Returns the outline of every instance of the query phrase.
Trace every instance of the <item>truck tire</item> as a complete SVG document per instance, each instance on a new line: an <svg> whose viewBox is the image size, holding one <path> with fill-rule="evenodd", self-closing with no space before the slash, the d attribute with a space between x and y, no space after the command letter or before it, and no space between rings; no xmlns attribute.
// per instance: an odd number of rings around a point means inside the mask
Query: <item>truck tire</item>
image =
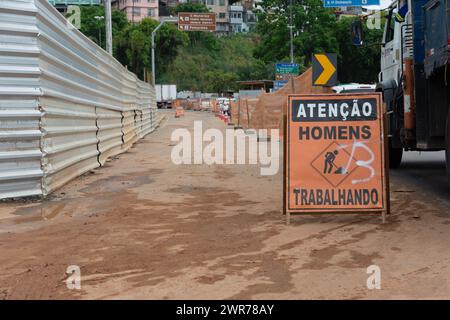
<svg viewBox="0 0 450 320"><path fill-rule="evenodd" d="M445 150L446 162L447 182L448 187L450 190L450 108L449 111L447 113L446 130L445 137Z"/></svg>
<svg viewBox="0 0 450 320"><path fill-rule="evenodd" d="M402 148L393 148L390 139L389 141L389 167L393 169L397 168L400 166L402 158L403 150Z"/></svg>

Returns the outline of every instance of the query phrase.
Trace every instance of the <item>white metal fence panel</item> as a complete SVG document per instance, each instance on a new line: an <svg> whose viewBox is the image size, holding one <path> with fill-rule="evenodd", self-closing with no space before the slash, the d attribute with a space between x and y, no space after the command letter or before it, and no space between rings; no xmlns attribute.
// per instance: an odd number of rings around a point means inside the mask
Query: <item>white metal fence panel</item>
<svg viewBox="0 0 450 320"><path fill-rule="evenodd" d="M104 108L96 108L97 116L97 124L98 130L97 137L99 141L98 147L99 153L99 161L103 166L107 159L122 152L122 148L121 147L123 142L122 139L123 134L122 131L122 117L121 113L117 111Z"/></svg>
<svg viewBox="0 0 450 320"><path fill-rule="evenodd" d="M41 120L41 129L43 133L42 143L44 180L43 185L44 194L50 193L72 179L92 169L100 166L98 159L99 150L98 152L97 127L96 122L97 118L95 110L92 106L70 103L59 98L47 97L40 97L39 102L44 114Z"/></svg>
<svg viewBox="0 0 450 320"><path fill-rule="evenodd" d="M125 151L129 149L138 139L138 138L135 125L135 112L134 110L132 111L128 111L122 112L122 125L123 139L122 150Z"/></svg>
<svg viewBox="0 0 450 320"><path fill-rule="evenodd" d="M156 101L154 88L138 79L111 56L77 30L70 27L65 18L46 0L1 0L0 5L0 198L48 194L72 179L105 163L108 158L129 149L137 140L154 129L156 118Z"/></svg>
<svg viewBox="0 0 450 320"><path fill-rule="evenodd" d="M16 197L42 194L41 179L43 173L41 169L41 156L40 144L41 132L39 126L41 114L38 108L37 98L41 93L39 86L40 71L38 58L39 50L37 43L38 30L36 26L36 10L32 0L24 1L11 1L1 0L0 5L0 198Z"/></svg>

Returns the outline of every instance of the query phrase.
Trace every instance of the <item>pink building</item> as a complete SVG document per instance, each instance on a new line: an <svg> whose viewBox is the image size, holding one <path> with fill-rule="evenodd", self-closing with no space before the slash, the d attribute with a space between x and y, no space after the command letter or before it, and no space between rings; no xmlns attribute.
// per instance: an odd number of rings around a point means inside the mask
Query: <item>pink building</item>
<svg viewBox="0 0 450 320"><path fill-rule="evenodd" d="M159 15L158 10L158 0L117 0L117 5L120 10L125 12L129 21L134 22L138 22L144 18L149 17L153 19L157 20Z"/></svg>

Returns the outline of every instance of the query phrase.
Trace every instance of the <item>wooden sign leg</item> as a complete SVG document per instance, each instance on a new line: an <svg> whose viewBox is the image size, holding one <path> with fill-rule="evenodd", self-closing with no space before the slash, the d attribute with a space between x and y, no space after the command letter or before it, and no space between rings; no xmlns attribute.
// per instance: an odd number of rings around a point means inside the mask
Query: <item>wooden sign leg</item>
<svg viewBox="0 0 450 320"><path fill-rule="evenodd" d="M384 206L385 208L382 213L382 224L386 223L386 217L390 212L390 196L389 163L389 151L388 142L389 144L388 137L388 116L386 112L386 105L387 104L383 103L383 126L384 158L384 170L385 188L384 192L385 192L385 200Z"/></svg>
<svg viewBox="0 0 450 320"><path fill-rule="evenodd" d="M284 214L286 214L286 225L289 225L290 223L290 212L288 211Z"/></svg>

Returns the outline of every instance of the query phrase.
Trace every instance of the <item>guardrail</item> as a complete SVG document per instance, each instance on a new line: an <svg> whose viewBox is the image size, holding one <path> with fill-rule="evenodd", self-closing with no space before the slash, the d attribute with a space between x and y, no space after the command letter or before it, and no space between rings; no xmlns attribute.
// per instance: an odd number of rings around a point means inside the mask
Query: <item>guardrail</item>
<svg viewBox="0 0 450 320"><path fill-rule="evenodd" d="M138 140L154 130L158 121L154 87L140 80L110 55L74 28L70 28L63 16L47 0L24 0L18 1L2 0L0 4L0 199L36 195L47 195L72 179L92 169L103 165L108 158L127 150Z"/></svg>

